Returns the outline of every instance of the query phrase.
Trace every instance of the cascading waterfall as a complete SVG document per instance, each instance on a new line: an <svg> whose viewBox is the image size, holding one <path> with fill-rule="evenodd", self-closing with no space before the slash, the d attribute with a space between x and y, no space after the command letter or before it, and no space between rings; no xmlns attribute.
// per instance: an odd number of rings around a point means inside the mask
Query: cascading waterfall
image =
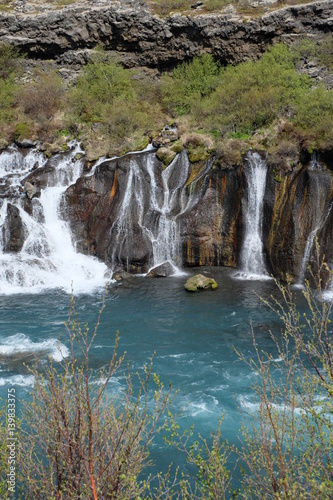
<svg viewBox="0 0 333 500"><path fill-rule="evenodd" d="M297 285L301 286L304 284L306 272L316 236L319 231L325 224L330 214L332 207L332 202L327 210L326 198L322 196L322 186L316 173L316 170L321 170L320 164L315 153L313 153L312 159L309 168L309 174L312 180L311 186L313 186L314 192L312 198L314 202L312 205L312 212L314 215L312 228L307 238L298 281Z"/></svg>
<svg viewBox="0 0 333 500"><path fill-rule="evenodd" d="M250 152L247 156L246 160L247 164L244 169L245 176L247 181L247 202L244 219L245 233L241 254L241 262L242 270L249 278L258 276L262 277L266 275L266 270L263 253L262 232L263 204L266 183L267 169L266 162L261 158L259 154Z"/></svg>
<svg viewBox="0 0 333 500"><path fill-rule="evenodd" d="M48 175L48 186L42 190L40 198L32 198L30 214L24 210L24 198L19 194L21 182L27 174L38 167L42 168L47 161L43 155L35 150L28 153L25 157L15 148L11 151L0 155L0 173L4 185L10 184L13 196L3 202L1 209L0 234L4 235L8 202L17 207L23 226L25 237L22 249L15 253L7 253L4 248L3 236L0 241L0 294L6 294L31 292L38 293L45 289L58 288L71 292L72 285L75 293L85 292L105 285L107 268L104 264L91 257L76 253L71 240L71 235L68 224L61 218L59 208L60 202L63 194L69 185L75 183L83 169L83 164L80 160L76 160L76 154L81 152L79 144L71 144L72 149L69 155L54 157L52 161L54 165L53 173Z"/></svg>
<svg viewBox="0 0 333 500"><path fill-rule="evenodd" d="M153 246L153 267L154 267L166 261L172 262L174 266L179 259L179 225L177 217L183 213L187 202L187 196L185 186L189 170L189 162L186 154L182 153L180 161L180 165L175 161L171 163L169 167L162 172L163 194L162 202L158 202L156 194L157 190L157 184L155 178L156 172L154 171L152 161L148 161L147 166L148 171L151 177L151 182L152 194L151 199L153 209L160 213L156 233L152 235L151 239ZM172 191L170 185L172 177L177 169L180 169L176 182L172 187Z"/></svg>
<svg viewBox="0 0 333 500"><path fill-rule="evenodd" d="M117 263L122 260L121 255L130 255L134 229L139 228L143 235L150 243L152 251L151 268L167 261L171 263L175 273L179 273L180 244L179 225L178 217L182 214L188 205L189 199L187 194L186 183L189 172L189 161L184 151L162 172L153 154L146 155L143 162L132 156L129 163L125 189L117 216L111 231L114 236L114 245L112 258L115 268ZM129 262L127 258L127 267Z"/></svg>

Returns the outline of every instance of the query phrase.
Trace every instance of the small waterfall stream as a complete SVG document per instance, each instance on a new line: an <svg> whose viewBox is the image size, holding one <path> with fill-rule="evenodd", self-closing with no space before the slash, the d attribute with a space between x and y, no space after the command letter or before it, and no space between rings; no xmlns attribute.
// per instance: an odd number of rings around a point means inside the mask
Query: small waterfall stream
<svg viewBox="0 0 333 500"><path fill-rule="evenodd" d="M311 186L314 191L311 198L314 202L312 205L312 210L313 218L312 227L307 238L303 257L302 261L297 285L302 286L305 281L306 273L314 243L317 234L325 224L331 212L333 203L331 203L327 210L326 198L322 192L322 185L317 174L322 170L316 154L314 152L309 168L309 174L311 177Z"/></svg>
<svg viewBox="0 0 333 500"><path fill-rule="evenodd" d="M247 164L244 169L245 176L247 181L247 201L244 220L244 239L241 254L241 260L242 272L249 278L262 277L267 276L263 253L262 232L263 204L266 183L267 169L266 162L261 158L259 154L250 152L247 156L246 160Z"/></svg>
<svg viewBox="0 0 333 500"><path fill-rule="evenodd" d="M162 171L153 154L146 155L144 160L131 156L126 181L126 185L119 209L111 231L114 237L114 243L112 259L114 269L119 261L124 261L124 255L130 256L131 252L131 247L134 243L134 233L139 229L143 236L149 243L152 255L150 261L152 268L166 262L171 263L175 274L180 273L180 239L178 218L188 206L189 198L187 194L186 183L189 172L189 161L184 151L166 168ZM128 268L129 263L127 258L126 264Z"/></svg>
<svg viewBox="0 0 333 500"><path fill-rule="evenodd" d="M33 149L24 157L17 149L0 155L0 174L5 184L10 185L10 189L13 193L13 197L3 201L1 208L0 231L0 293L4 294L32 292L38 293L48 288L59 288L70 292L72 285L76 293L88 291L96 287L103 286L106 282L105 274L107 270L105 265L95 259L76 252L72 244L71 235L68 224L61 218L59 207L62 196L69 185L74 183L82 173L83 165L81 161L76 159L76 155L81 152L79 144L72 144L72 149L69 155L63 155L53 158L54 169L52 173L48 175L48 186L41 190L40 198L32 198L31 203L30 214L23 210L25 199L19 192L21 182L28 173L37 168L42 169L48 160L42 154ZM8 211L8 202L18 208L25 238L21 250L17 252L7 252L4 246Z"/></svg>

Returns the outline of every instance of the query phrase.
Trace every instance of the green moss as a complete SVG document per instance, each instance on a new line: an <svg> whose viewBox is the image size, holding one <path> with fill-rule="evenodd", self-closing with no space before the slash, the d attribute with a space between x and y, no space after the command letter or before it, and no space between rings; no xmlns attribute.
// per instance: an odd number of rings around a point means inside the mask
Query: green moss
<svg viewBox="0 0 333 500"><path fill-rule="evenodd" d="M197 274L187 280L184 286L187 291L191 292L195 292L199 290L203 290L211 288L212 290L216 290L218 287L218 285L214 278L209 278L201 274Z"/></svg>
<svg viewBox="0 0 333 500"><path fill-rule="evenodd" d="M166 147L162 147L158 149L156 153L157 158L162 162L165 167L166 167L172 162L176 155L176 153L168 148Z"/></svg>
<svg viewBox="0 0 333 500"><path fill-rule="evenodd" d="M183 149L183 145L182 141L178 140L171 146L171 150L177 154L181 153L181 152Z"/></svg>
<svg viewBox="0 0 333 500"><path fill-rule="evenodd" d="M31 127L28 123L24 122L20 122L15 126L14 135L14 139L17 140L28 139L32 136Z"/></svg>

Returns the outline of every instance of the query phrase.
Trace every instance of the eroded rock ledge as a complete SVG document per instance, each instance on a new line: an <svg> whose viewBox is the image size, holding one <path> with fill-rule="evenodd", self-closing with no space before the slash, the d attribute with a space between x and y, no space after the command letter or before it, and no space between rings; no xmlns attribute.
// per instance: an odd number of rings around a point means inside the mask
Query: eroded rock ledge
<svg viewBox="0 0 333 500"><path fill-rule="evenodd" d="M231 9L230 13L190 16L175 14L163 20L153 14L143 5L133 3L127 4L113 3L108 5L94 4L77 4L59 11L16 13L0 13L0 41L12 44L28 54L29 58L46 59L56 58L60 63L70 64L84 62L79 51L92 48L100 42L108 49L120 54L125 65L129 67L140 66L165 68L197 55L204 51L210 52L224 63L234 63L258 57L263 53L269 44L281 41L289 41L301 35L318 35L333 31L333 0L324 0L317 2L285 8L251 19L241 17Z"/></svg>

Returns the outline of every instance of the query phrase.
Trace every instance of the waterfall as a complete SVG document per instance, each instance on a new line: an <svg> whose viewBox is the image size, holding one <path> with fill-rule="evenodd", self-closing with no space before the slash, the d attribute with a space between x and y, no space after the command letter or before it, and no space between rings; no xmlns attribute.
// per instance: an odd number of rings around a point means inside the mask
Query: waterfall
<svg viewBox="0 0 333 500"><path fill-rule="evenodd" d="M330 214L332 207L332 202L327 210L326 196L323 196L323 186L319 176L322 170L321 166L317 157L316 153L313 153L310 165L308 169L311 180L310 186L312 186L314 191L311 197L311 213L313 214L311 227L307 238L303 257L300 269L299 277L297 285L301 287L304 283L306 273L314 243L317 234L325 224Z"/></svg>
<svg viewBox="0 0 333 500"><path fill-rule="evenodd" d="M126 186L111 231L113 242L113 250L112 254L113 268L120 262L129 267L129 255L134 244L138 229L151 250L151 255L149 259L150 267L154 267L168 261L173 267L175 274L180 273L180 241L179 216L184 212L189 200L187 193L186 183L189 173L189 161L185 152L181 152L168 167L163 170L153 154L131 156L126 177Z"/></svg>
<svg viewBox="0 0 333 500"><path fill-rule="evenodd" d="M52 158L51 164L53 168L47 175L47 186L41 190L40 198L34 198L29 202L20 193L20 186L27 174L37 169L41 171L48 160L42 154L33 149L25 157L15 148L0 155L0 174L2 178L2 185L10 186L9 192L1 207L0 232L0 294L25 293L39 293L44 290L58 288L71 292L72 285L75 293L88 292L96 287L105 286L107 266L94 258L83 255L76 252L72 243L70 230L68 225L61 217L59 206L63 194L69 185L75 183L82 173L83 164L80 160L76 160L77 154L82 152L78 144L72 143L70 155L58 155ZM16 207L23 227L24 241L22 248L18 252L12 253L6 252L4 245L4 238L8 209L8 202ZM25 210L25 203L29 203L29 213Z"/></svg>
<svg viewBox="0 0 333 500"><path fill-rule="evenodd" d="M260 157L258 153L249 152L247 156L244 171L247 183L247 201L244 220L244 232L245 234L241 254L241 262L242 270L249 278L254 277L263 277L267 274L263 255L262 230L263 208L263 200L265 191L267 170L266 162Z"/></svg>

